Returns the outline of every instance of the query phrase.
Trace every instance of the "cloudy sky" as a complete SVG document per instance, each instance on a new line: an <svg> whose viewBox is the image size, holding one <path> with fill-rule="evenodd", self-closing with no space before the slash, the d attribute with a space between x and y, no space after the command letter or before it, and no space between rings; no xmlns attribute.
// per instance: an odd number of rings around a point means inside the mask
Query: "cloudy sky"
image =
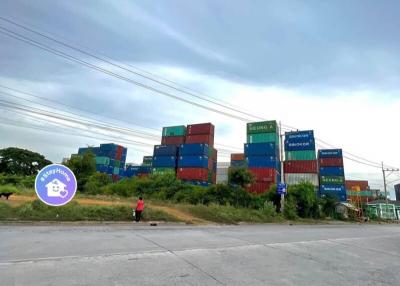
<svg viewBox="0 0 400 286"><path fill-rule="evenodd" d="M321 147L328 147L327 143L350 152L348 156L365 164L346 159L345 166L347 178L369 179L372 187L381 188L383 184L380 169L373 166L383 161L390 166L400 166L399 142L400 70L399 1L146 1L31 1L1 0L0 7L0 86L0 147L16 146L38 151L57 163L77 150L78 146L95 145L105 141L113 141L129 146L128 161L139 162L141 156L151 154L151 145L158 142L162 126L212 121L216 126L216 142L221 150L219 160L227 161L229 152L240 152L245 141L245 120L274 119L281 121L285 128L313 129ZM96 66L100 71L69 60L68 56ZM400 175L392 174L388 181L398 180ZM55 42L34 32L39 32L60 42ZM46 45L47 51L39 48L33 44ZM189 93L199 95L209 101L194 97ZM162 92L150 91L139 84ZM69 47L85 50L86 54ZM153 82L149 77L163 83Z"/></svg>

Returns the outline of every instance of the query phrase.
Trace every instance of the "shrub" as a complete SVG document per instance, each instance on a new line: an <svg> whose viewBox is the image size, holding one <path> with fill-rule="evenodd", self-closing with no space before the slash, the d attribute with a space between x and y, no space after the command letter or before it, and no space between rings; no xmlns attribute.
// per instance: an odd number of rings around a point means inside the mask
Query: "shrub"
<svg viewBox="0 0 400 286"><path fill-rule="evenodd" d="M297 214L297 208L295 199L291 196L288 196L286 200L285 199L284 212L283 211L285 218L292 220L293 220L297 219L298 215Z"/></svg>

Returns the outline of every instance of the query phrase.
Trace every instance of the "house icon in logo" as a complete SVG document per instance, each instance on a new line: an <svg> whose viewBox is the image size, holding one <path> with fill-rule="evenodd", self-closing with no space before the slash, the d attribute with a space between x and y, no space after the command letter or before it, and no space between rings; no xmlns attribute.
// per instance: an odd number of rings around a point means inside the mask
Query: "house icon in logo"
<svg viewBox="0 0 400 286"><path fill-rule="evenodd" d="M55 197L64 198L68 195L68 191L65 189L66 185L59 180L58 179L54 179L45 186L47 190L47 196L50 197Z"/></svg>

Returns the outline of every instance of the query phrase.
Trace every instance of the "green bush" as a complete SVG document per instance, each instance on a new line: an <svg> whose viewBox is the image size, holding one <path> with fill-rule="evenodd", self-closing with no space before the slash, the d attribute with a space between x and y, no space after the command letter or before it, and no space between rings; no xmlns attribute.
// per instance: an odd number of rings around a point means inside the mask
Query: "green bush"
<svg viewBox="0 0 400 286"><path fill-rule="evenodd" d="M284 214L285 218L292 220L294 220L298 218L296 202L294 198L295 197L290 196L289 195L285 201L284 208Z"/></svg>
<svg viewBox="0 0 400 286"><path fill-rule="evenodd" d="M0 185L13 185L19 188L33 188L34 186L35 180L35 176L27 176L15 175L0 173Z"/></svg>
<svg viewBox="0 0 400 286"><path fill-rule="evenodd" d="M11 193L16 194L20 193L20 190L16 187L12 185L0 185L0 193Z"/></svg>

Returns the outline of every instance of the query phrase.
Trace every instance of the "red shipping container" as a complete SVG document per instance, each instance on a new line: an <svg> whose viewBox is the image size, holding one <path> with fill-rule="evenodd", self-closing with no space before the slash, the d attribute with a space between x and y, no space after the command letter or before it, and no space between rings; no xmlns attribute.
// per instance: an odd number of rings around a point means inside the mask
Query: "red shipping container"
<svg viewBox="0 0 400 286"><path fill-rule="evenodd" d="M208 169L202 168L179 168L177 171L177 178L183 180L190 180L207 181L208 179Z"/></svg>
<svg viewBox="0 0 400 286"><path fill-rule="evenodd" d="M284 173L318 173L318 171L317 160L301 160L297 161L286 161L283 163L284 167Z"/></svg>
<svg viewBox="0 0 400 286"><path fill-rule="evenodd" d="M231 161L244 161L245 159L245 154L243 153L232 153L231 156Z"/></svg>
<svg viewBox="0 0 400 286"><path fill-rule="evenodd" d="M180 145L185 143L186 136L169 136L167 137L162 137L161 144L164 145Z"/></svg>
<svg viewBox="0 0 400 286"><path fill-rule="evenodd" d="M210 145L208 146L213 146L214 144L214 136L212 135L190 135L186 137L186 143L190 144L191 143L204 143Z"/></svg>
<svg viewBox="0 0 400 286"><path fill-rule="evenodd" d="M319 166L322 167L343 167L343 158L339 158L341 157L337 158L320 158L319 161Z"/></svg>
<svg viewBox="0 0 400 286"><path fill-rule="evenodd" d="M270 187L275 183L264 183L256 182L248 187L247 190L249 192L257 194L261 194L269 191Z"/></svg>
<svg viewBox="0 0 400 286"><path fill-rule="evenodd" d="M352 191L350 190L357 191L357 189L358 187L360 191L365 191L369 189L369 185L368 181L358 180L346 180L345 183L346 190Z"/></svg>
<svg viewBox="0 0 400 286"><path fill-rule="evenodd" d="M249 170L253 175L255 177L255 181L258 182L262 183L269 182L275 183L276 181L277 173L276 169L272 168L249 168Z"/></svg>
<svg viewBox="0 0 400 286"><path fill-rule="evenodd" d="M213 124L209 123L204 123L202 124L198 124L188 125L187 128L187 135L202 135L206 134L210 135L214 135L214 130L215 128Z"/></svg>

